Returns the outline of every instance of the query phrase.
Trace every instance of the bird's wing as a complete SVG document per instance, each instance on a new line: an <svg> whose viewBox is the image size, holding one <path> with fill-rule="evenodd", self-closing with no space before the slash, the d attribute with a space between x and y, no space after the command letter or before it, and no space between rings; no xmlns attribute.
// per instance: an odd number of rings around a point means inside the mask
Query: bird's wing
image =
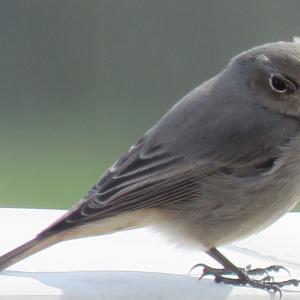
<svg viewBox="0 0 300 300"><path fill-rule="evenodd" d="M80 224L94 220L111 216L124 212L128 212L143 208L150 208L160 205L164 205L171 201L179 201L187 197L193 192L192 186L196 184L193 176L189 175L194 166L182 156L177 156L164 150L158 145L144 148L144 138L133 146L127 154L114 164L84 198L80 201L78 205L71 209L63 219L63 223L76 224Z"/></svg>
<svg viewBox="0 0 300 300"><path fill-rule="evenodd" d="M137 144L130 149L129 153L115 163L83 199L60 220L51 226L51 230L58 230L100 219L117 215L123 212L128 212L140 209L167 205L171 203L180 202L191 198L199 188L199 182L206 177L215 174L224 173L234 176L234 171L243 169L239 163L238 168L231 162L227 168L223 164L216 161L202 160L193 161L179 155L166 151L158 145L150 147L144 147L144 143L145 139L141 139ZM272 157L272 155L261 155L253 160L252 169L248 164L245 166L249 175L250 170L256 175L265 171L272 167L267 163Z"/></svg>

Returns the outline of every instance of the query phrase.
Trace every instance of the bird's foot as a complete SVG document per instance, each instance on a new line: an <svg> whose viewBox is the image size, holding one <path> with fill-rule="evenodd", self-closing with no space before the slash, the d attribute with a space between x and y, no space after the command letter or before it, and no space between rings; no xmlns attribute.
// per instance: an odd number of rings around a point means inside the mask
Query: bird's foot
<svg viewBox="0 0 300 300"><path fill-rule="evenodd" d="M284 267L277 265L273 265L269 267L265 268L261 268L251 269L250 265L245 268L241 268L238 274L231 270L224 268L220 269L211 267L204 264L196 264L190 271L190 272L197 268L203 268L202 274L199 279L199 280L206 276L214 276L215 282L228 284L235 285L248 285L257 288L269 291L269 292L278 293L280 298L282 294L281 288L287 286L300 286L300 280L291 279L284 281L275 281L273 276L270 275L271 271L276 273L282 270L286 271L290 276L290 272ZM257 275L263 277L258 279L257 280ZM255 276L256 278L250 278Z"/></svg>
<svg viewBox="0 0 300 300"><path fill-rule="evenodd" d="M264 280L269 279L267 280L271 281L275 278L269 274L273 272L277 273L283 270L287 272L290 277L290 273L289 270L282 266L278 265L274 265L264 268L259 268L251 269L251 265L249 265L244 268L240 268L241 271L247 275L251 277L252 276L264 276ZM218 275L220 276L233 275L237 275L234 271L224 268L218 269L220 268L213 268L207 265L203 264L199 263L201 264L197 264L191 268L190 272L197 268L203 268L202 275L200 279L206 276L210 275L214 276Z"/></svg>

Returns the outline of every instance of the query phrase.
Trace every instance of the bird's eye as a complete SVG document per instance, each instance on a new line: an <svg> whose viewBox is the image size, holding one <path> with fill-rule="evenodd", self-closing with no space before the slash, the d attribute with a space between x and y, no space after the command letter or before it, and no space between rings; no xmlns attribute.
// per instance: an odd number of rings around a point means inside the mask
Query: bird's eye
<svg viewBox="0 0 300 300"><path fill-rule="evenodd" d="M270 84L272 89L277 92L281 93L286 92L288 88L284 80L275 75L271 75L273 76L270 79Z"/></svg>
<svg viewBox="0 0 300 300"><path fill-rule="evenodd" d="M272 74L269 80L270 86L272 89L273 90L278 93L293 93L297 88L296 84L294 82L279 74Z"/></svg>

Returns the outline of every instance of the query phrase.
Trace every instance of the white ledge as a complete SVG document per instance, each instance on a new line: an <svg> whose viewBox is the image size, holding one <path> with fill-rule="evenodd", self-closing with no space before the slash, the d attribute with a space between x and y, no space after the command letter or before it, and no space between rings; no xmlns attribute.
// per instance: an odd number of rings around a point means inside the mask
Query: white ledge
<svg viewBox="0 0 300 300"><path fill-rule="evenodd" d="M105 236L65 242L54 246L28 258L5 271L0 274L0 299L50 299L58 299L69 300L84 299L117 300L123 299L138 300L149 299L170 300L224 300L254 300L273 299L268 292L248 287L235 287L227 285L214 283L210 278L199 281L196 276L187 275L189 268L199 262L218 267L216 263L204 253L193 249L178 249L165 242L164 238L148 229L139 229ZM226 256L236 264L242 267L250 264L254 267L261 267L280 263L290 269L293 277L300 278L300 245L298 229L300 228L300 213L290 213L266 230L259 234L228 247L221 249ZM0 209L0 255L30 238L64 212L53 210ZM283 290L282 300L300 300L300 287L288 287ZM276 277L281 280L285 280L289 277L284 271Z"/></svg>

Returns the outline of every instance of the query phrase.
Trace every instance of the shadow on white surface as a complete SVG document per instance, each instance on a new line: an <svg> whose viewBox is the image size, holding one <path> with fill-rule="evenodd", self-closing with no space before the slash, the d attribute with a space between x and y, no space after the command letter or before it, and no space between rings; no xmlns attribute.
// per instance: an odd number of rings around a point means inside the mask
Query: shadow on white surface
<svg viewBox="0 0 300 300"><path fill-rule="evenodd" d="M215 284L212 279L205 279L200 281L195 277L187 275L188 269L197 263L202 262L214 267L220 266L207 255L197 249L179 249L169 244L160 236L147 229L138 229L104 236L64 242L47 249L22 261L5 271L0 273L0 299L11 300L77 300L81 299L90 300L135 300L139 299L162 300L265 300L276 299L268 292L248 287L235 287L222 284ZM259 234L221 249L224 254L237 265L243 267L250 264L254 267L260 267L278 264L288 267L292 274L292 278L300 278L300 244L298 230L300 226L300 214L292 213L279 220L269 228ZM11 228L2 232L0 250L2 254L30 238L63 213L62 211L17 209L0 209L0 228ZM284 289L282 300L300 300L300 288L288 287ZM286 273L282 271L283 276L280 280L289 280Z"/></svg>
<svg viewBox="0 0 300 300"><path fill-rule="evenodd" d="M26 284L17 286L18 291L16 291L16 285L14 285L14 295L19 299L23 299L22 296L37 296L38 292L38 285L55 288L53 290L49 289L46 296L48 297L52 294L53 299L67 300L76 299L97 299L118 300L122 299L139 300L147 299L156 300L164 300L166 299L179 300L187 299L192 300L204 300L208 299L221 300L227 299L233 289L231 286L219 285L214 284L211 280L203 280L200 282L197 278L190 276L147 272L105 271L73 272L25 272L7 271L2 273L8 281L10 276L17 285L16 278L19 278ZM7 296L11 294L9 284L6 292L2 290L2 296ZM24 279L31 279L32 285ZM42 288L39 295L42 300ZM267 293L262 291L262 295Z"/></svg>

